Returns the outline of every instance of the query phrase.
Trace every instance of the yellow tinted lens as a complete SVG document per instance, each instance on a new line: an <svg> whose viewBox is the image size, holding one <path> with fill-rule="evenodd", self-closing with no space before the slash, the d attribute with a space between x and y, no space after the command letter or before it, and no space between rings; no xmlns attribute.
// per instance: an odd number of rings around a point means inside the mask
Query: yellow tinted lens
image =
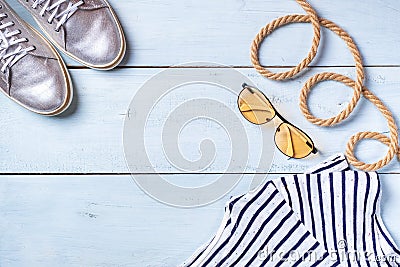
<svg viewBox="0 0 400 267"><path fill-rule="evenodd" d="M302 131L296 127L287 123L282 123L277 129L275 135L275 141L277 146L281 152L288 156L292 158L303 158L309 155L313 151L314 147L312 140Z"/></svg>
<svg viewBox="0 0 400 267"><path fill-rule="evenodd" d="M275 111L267 98L259 90L252 88L245 87L240 94L238 100L238 105L241 112L244 117L249 121L255 124L262 124L270 121L275 115Z"/></svg>

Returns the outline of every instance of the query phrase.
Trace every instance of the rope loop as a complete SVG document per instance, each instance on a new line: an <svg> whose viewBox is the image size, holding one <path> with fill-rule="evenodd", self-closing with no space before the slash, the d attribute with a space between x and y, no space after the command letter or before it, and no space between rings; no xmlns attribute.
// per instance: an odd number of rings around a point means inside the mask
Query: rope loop
<svg viewBox="0 0 400 267"><path fill-rule="evenodd" d="M302 112L306 119L314 124L325 127L332 126L341 122L347 118L352 112L356 106L361 96L362 87L358 88L353 80L341 74L328 72L324 72L315 75L308 80L303 87L300 94L300 108ZM329 80L340 82L354 89L354 93L352 99L344 110L337 115L333 117L326 119L321 119L316 117L309 111L308 102L308 96L312 88L317 84L324 81L328 81Z"/></svg>
<svg viewBox="0 0 400 267"><path fill-rule="evenodd" d="M260 73L264 76L270 79L277 80L283 80L291 78L300 72L307 67L308 67L315 57L317 53L320 42L321 37L320 32L320 25L318 16L316 12L307 1L301 0L296 0L306 12L308 14L307 16L301 15L289 15L281 17L273 21L264 27L257 35L253 42L251 49L251 58L253 65L257 70ZM310 22L312 25L314 34L311 48L306 58L304 58L300 64L288 71L279 73L274 73L270 71L262 66L259 60L259 51L260 45L265 38L272 33L275 29L293 22L298 19L298 22Z"/></svg>
<svg viewBox="0 0 400 267"><path fill-rule="evenodd" d="M332 126L341 122L350 116L360 99L362 95L376 106L383 115L387 121L390 132L390 138L380 133L374 132L360 132L352 136L347 145L346 155L350 164L359 169L366 171L375 171L387 165L393 158L396 154L400 160L400 151L398 141L398 129L392 114L382 101L364 86L364 82L365 74L361 55L357 46L349 34L339 26L327 19L319 18L315 10L304 0L296 0L307 13L307 15L287 15L276 19L262 28L253 41L251 48L251 60L254 67L257 71L268 79L277 80L285 80L291 78L306 68L313 60L316 56L321 37L320 32L320 27L323 26L338 35L346 44L352 55L355 62L356 78L355 80L341 74L330 72L325 72L317 74L308 79L301 90L300 97L300 109L307 120L316 125L327 127ZM311 23L314 31L314 35L311 48L306 58L295 67L288 71L275 73L265 68L260 64L259 55L259 50L263 41L275 30L290 23ZM336 116L326 119L317 118L310 112L307 100L312 88L319 83L326 81L334 81L342 83L353 89L354 93L348 105ZM354 151L357 143L364 139L372 139L377 140L389 147L388 151L385 157L374 163L369 164L361 161L355 156Z"/></svg>

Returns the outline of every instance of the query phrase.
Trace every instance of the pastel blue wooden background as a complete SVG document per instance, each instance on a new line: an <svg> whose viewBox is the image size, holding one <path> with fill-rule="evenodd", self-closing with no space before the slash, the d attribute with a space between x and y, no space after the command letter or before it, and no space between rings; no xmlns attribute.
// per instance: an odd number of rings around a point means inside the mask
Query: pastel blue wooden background
<svg viewBox="0 0 400 267"><path fill-rule="evenodd" d="M385 121L372 104L362 100L355 113L347 122L329 129L316 127L302 117L297 104L301 84L314 73L328 70L343 73L354 77L353 60L341 40L324 30L320 54L309 72L295 80L282 83L268 81L251 68L249 57L249 47L253 38L260 28L273 19L291 13L304 13L294 1L251 0L189 1L110 0L124 27L128 43L127 56L120 68L105 73L84 68L66 58L74 82L75 99L71 108L65 115L53 118L40 117L24 110L4 97L0 98L0 266L175 266L183 261L215 232L222 217L224 204L230 196L246 192L250 180L248 176L226 197L208 206L192 209L173 208L159 203L142 192L132 180L124 161L122 143L122 125L130 100L138 89L148 78L169 66L188 62L209 61L236 67L251 79L271 97L279 110L313 136L321 151L318 156L304 160L294 161L277 154L272 165L270 177L299 172L334 153L344 152L348 138L359 130L388 131ZM342 26L354 37L364 57L367 75L366 83L391 109L399 123L400 101L400 56L399 49L400 37L398 33L400 1L345 1L311 0L312 4L320 14ZM264 62L273 67L286 67L295 65L308 52L312 31L310 25L293 25L273 34L261 51ZM400 164L395 160L381 171L383 188L382 212L384 221L398 244L400 244L400 208ZM311 108L316 115L328 117L337 114L350 99L352 90L336 83L325 83L317 88L311 97ZM215 173L223 173L224 163L217 162L202 173L186 175L155 157L158 172L169 173L172 177L196 180L211 179ZM357 148L365 161L373 161L384 155L387 148L374 142L364 142ZM13 0L8 1L26 21L33 22L28 13ZM268 170L261 170L255 165L249 167L249 173L257 172L263 177ZM181 145L182 151L198 145L185 139ZM149 166L138 166L135 172L144 174ZM174 107L171 102L163 107L166 113ZM155 124L150 127L162 127Z"/></svg>

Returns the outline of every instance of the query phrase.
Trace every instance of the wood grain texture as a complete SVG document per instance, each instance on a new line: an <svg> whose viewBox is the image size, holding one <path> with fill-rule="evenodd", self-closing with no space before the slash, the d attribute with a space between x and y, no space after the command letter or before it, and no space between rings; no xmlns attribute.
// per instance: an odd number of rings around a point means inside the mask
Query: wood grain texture
<svg viewBox="0 0 400 267"><path fill-rule="evenodd" d="M252 173L297 173L335 153L344 151L348 138L357 131L372 130L387 133L388 129L383 118L371 104L362 100L352 116L343 124L327 129L312 125L305 120L298 107L299 90L306 79L317 72L334 71L354 77L353 60L341 40L325 30L318 57L313 63L313 68L300 77L283 83L269 81L263 78L250 67L249 51L251 42L258 30L273 19L286 14L304 13L294 1L254 0L186 1L109 0L119 17L126 33L128 44L127 56L118 70L101 72L81 68L79 64L65 57L74 82L75 96L72 106L64 115L52 118L41 117L25 111L5 97L0 97L0 232L0 266L134 266L175 266L183 261L214 234L222 217L224 204L231 195L243 194L248 190ZM272 141L273 125L253 126L242 119L236 108L236 95L213 87L194 85L168 95L160 101L149 118L146 137L151 165L140 164L132 171L139 173L161 172L166 179L187 186L200 185L211 181L226 170L231 150L228 133L215 124L205 119L196 120L182 131L178 146L185 157L193 161L200 156L199 145L204 138L212 138L217 150L215 159L209 167L194 174L184 173L165 159L161 150L160 135L163 121L174 108L189 98L208 97L221 102L232 110L231 115L240 119L251 141L248 165L235 165L234 171L249 173L227 196L211 205L194 209L178 209L161 204L141 191L132 180L124 160L122 141L122 127L127 113L134 117L138 110L128 110L128 105L143 83L167 66L185 63L197 66L199 61L234 66L267 94L276 107L289 120L304 130L312 137L320 151L318 155L304 160L290 160L276 152L271 168L259 168L258 161L261 143ZM400 38L398 33L400 1L347 1L309 0L320 15L337 23L349 32L359 46L367 68L367 84L392 110L398 122L400 91L400 55L397 51ZM296 65L309 50L312 31L310 25L291 25L272 34L261 50L261 63L280 68ZM396 243L400 245L399 211L400 163L394 160L382 171L382 210L383 218ZM348 102L352 93L350 89L332 82L320 84L313 92L310 101L311 110L318 116L329 117L339 113ZM371 162L387 152L385 146L373 142L364 142L357 148L361 159ZM7 0L23 18L35 25L29 14L14 0ZM269 135L270 139L261 139L263 133ZM211 76L216 69L207 68ZM266 174L257 174L261 180Z"/></svg>
<svg viewBox="0 0 400 267"><path fill-rule="evenodd" d="M155 69L125 69L106 73L87 70L71 70L76 89L74 107L64 116L53 118L39 117L20 108L6 98L0 98L0 112L3 127L0 128L1 136L8 136L0 144L0 169L2 173L128 173L124 160L122 141L122 128L130 100L148 78L161 70ZM331 128L322 128L308 123L299 111L298 102L300 88L307 77L326 68L316 68L297 79L283 83L269 81L261 77L252 69L239 69L268 95L277 108L287 119L307 132L313 139L321 153L316 156L302 160L289 160L279 152L276 153L271 172L299 172L334 153L344 152L347 141L357 131L372 130L383 132L388 131L385 121L373 105L362 99L354 114L342 124ZM236 104L236 95L216 87L201 85L186 86L180 90L174 91L160 100L150 115L146 130L146 147L153 166L140 164L131 171L138 173L160 172L177 173L182 172L166 160L162 150L161 135L163 124L171 111L187 99L206 98L215 99L231 109L233 118L240 120L243 128L248 132L248 139L242 141L250 143L249 163L245 172L266 172L270 169L259 169L257 160L260 153L260 144L273 141L274 124L259 126L250 125L239 113ZM224 172L229 161L232 148L241 145L230 143L229 134L233 134L232 130L233 122L227 121L227 132L206 119L200 119L188 125L179 140L170 140L178 142L183 155L194 161L199 155L199 144L202 139L209 138L215 143L217 148L215 161L203 173ZM352 90L334 82L327 82L316 87L310 98L311 109L316 115L324 117L332 116L340 112L350 99ZM391 109L396 116L400 111L398 101L400 94L397 89L400 82L398 74L400 68L367 68L367 84ZM385 153L386 147L373 141L360 143L359 152L361 159L371 162ZM395 159L389 166L380 171L384 172L399 172L400 165ZM329 68L329 70L352 76L353 68ZM244 172L243 165L237 165L232 172ZM270 136L265 140L260 137L262 132ZM210 75L214 73L215 69L209 69ZM137 111L129 111L133 117ZM147 99L154 103L157 99Z"/></svg>
<svg viewBox="0 0 400 267"><path fill-rule="evenodd" d="M143 0L109 0L119 17L126 33L128 44L127 56L123 64L125 66L168 66L186 62L205 61L237 66L250 66L249 52L251 42L260 28L270 21L280 16L295 13L305 13L294 1L257 0L188 1L182 0L167 2L160 0L151 1ZM357 0L345 1L311 0L310 2L320 15L335 22L349 32L359 46L367 65L399 65L400 55L396 53L400 37L395 26L400 24L399 12L400 6L397 1L369 1L361 6ZM307 53L311 45L312 31L310 25L293 25L272 35L262 50L262 64L284 66L296 65ZM353 65L352 59L341 40L324 30L321 53L314 65L327 66ZM35 25L28 12L19 5L16 0L8 1L24 19ZM69 66L80 66L75 61L67 59Z"/></svg>
<svg viewBox="0 0 400 267"><path fill-rule="evenodd" d="M150 198L137 188L130 176L38 176L34 178L23 176L11 177L3 176L0 180L0 241L0 266L118 266L175 266L187 258L201 245L210 239L217 229L222 218L224 205L230 196L245 193L248 188L248 180L245 176L243 181L229 194L218 202L201 208L191 209L180 209L166 206ZM400 213L398 207L398 187L399 175L382 175L383 188L382 213L383 219L395 240L399 243L400 235L398 220ZM198 176L188 177L188 179L202 178Z"/></svg>

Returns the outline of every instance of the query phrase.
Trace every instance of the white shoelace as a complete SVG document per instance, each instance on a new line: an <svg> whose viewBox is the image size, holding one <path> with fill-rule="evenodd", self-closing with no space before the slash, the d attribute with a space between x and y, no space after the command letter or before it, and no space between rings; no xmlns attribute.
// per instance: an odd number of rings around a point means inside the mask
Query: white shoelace
<svg viewBox="0 0 400 267"><path fill-rule="evenodd" d="M8 27L12 26L15 24L11 22L0 23L0 59L5 61L3 65L0 70L4 74L7 68L8 67L12 67L17 61L26 56L29 51L35 50L35 46L31 46L26 48L22 48L19 44L23 42L27 42L29 40L25 38L18 38L15 36L21 33L18 29L11 32L9 31ZM0 13L0 21L8 17L5 13ZM16 49L13 51L9 51L11 47L17 45Z"/></svg>
<svg viewBox="0 0 400 267"><path fill-rule="evenodd" d="M61 0L55 1L52 5L51 2L55 0L33 0L32 8L36 9L39 5L43 9L39 12L42 17L46 11L50 12L51 14L49 18L48 19L48 23L52 23L53 19L58 19L59 21L56 26L56 31L59 31L60 27L79 9L77 8L85 2L81 1L76 2L78 3L73 4L68 0ZM66 2L68 2L68 6L64 10L60 10L61 3L62 4Z"/></svg>

